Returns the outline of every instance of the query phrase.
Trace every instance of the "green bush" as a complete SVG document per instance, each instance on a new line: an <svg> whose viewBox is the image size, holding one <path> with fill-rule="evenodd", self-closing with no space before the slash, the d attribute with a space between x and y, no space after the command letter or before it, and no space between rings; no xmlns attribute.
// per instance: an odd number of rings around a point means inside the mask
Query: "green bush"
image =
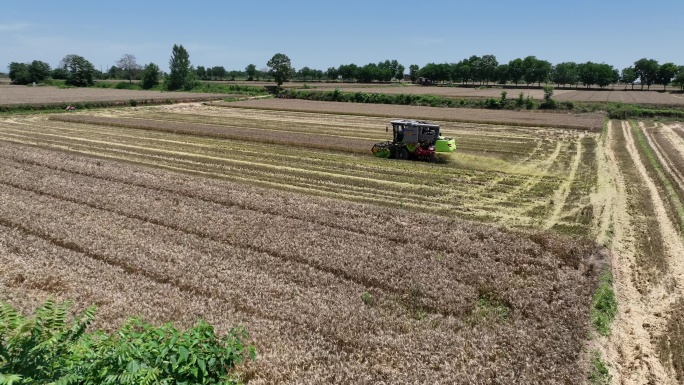
<svg viewBox="0 0 684 385"><path fill-rule="evenodd" d="M249 358L255 359L255 349L242 343L249 335L241 328L234 329L221 339L216 335L212 326L202 321L188 331L179 331L170 324L159 327L150 326L137 319L131 319L118 331L110 335L103 332L86 333L86 329L94 318L96 308L90 307L69 323L69 302L59 304L49 300L38 308L31 317L25 318L8 304L0 303L0 374L0 384L123 384L168 383L205 384L239 383L233 372L234 367Z"/></svg>
<svg viewBox="0 0 684 385"><path fill-rule="evenodd" d="M599 286L593 298L593 305L591 315L592 321L599 334L606 336L610 335L610 325L617 313L617 301L612 286L612 276L610 272L606 272L601 276Z"/></svg>

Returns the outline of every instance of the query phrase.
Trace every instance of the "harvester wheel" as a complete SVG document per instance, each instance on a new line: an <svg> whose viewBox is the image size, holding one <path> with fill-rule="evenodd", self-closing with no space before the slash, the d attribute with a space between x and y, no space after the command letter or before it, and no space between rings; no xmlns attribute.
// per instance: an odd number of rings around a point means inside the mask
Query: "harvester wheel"
<svg viewBox="0 0 684 385"><path fill-rule="evenodd" d="M398 148L396 151L395 155L396 159L401 160L407 160L409 155L407 149L403 148Z"/></svg>

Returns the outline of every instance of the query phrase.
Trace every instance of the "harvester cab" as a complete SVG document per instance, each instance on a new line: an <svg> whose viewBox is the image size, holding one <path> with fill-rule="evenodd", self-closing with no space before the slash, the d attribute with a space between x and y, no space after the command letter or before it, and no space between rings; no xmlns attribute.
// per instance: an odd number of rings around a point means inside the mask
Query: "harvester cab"
<svg viewBox="0 0 684 385"><path fill-rule="evenodd" d="M454 138L445 138L440 135L440 126L423 121L407 120L391 120L393 135L393 140L384 142L376 143L371 150L375 156L386 158L394 158L402 160L412 158L433 160L436 152L453 152L456 147Z"/></svg>

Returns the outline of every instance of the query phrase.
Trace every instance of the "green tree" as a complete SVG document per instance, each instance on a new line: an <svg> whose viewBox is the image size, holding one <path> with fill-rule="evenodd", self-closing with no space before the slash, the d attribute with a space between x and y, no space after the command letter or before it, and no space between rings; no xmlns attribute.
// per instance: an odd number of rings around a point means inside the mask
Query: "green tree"
<svg viewBox="0 0 684 385"><path fill-rule="evenodd" d="M307 66L306 66L302 68L297 72L297 77L301 80L302 80L306 81L311 75L312 74L312 70Z"/></svg>
<svg viewBox="0 0 684 385"><path fill-rule="evenodd" d="M506 84L510 77L509 72L509 65L507 64L501 64L496 67L496 68L494 72L494 80L499 84Z"/></svg>
<svg viewBox="0 0 684 385"><path fill-rule="evenodd" d="M326 71L326 73L325 74L327 79L332 81L336 81L339 75L339 72L336 67L329 67Z"/></svg>
<svg viewBox="0 0 684 385"><path fill-rule="evenodd" d="M48 63L36 60L35 59L31 64L12 62L9 66L9 76L13 84L29 84L33 82L41 82L51 76L51 69Z"/></svg>
<svg viewBox="0 0 684 385"><path fill-rule="evenodd" d="M283 82L287 81L293 76L294 70L292 66L289 57L281 53L277 53L266 63L269 68L269 74L272 75L279 89L283 83Z"/></svg>
<svg viewBox="0 0 684 385"><path fill-rule="evenodd" d="M631 67L624 68L621 73L620 80L621 81L625 84L625 90L627 89L627 85L631 83L631 87L633 90L634 84L634 83L638 77L638 76L634 68L634 67L629 66Z"/></svg>
<svg viewBox="0 0 684 385"><path fill-rule="evenodd" d="M81 56L73 54L71 54L64 57L60 63L60 66L67 72L66 84L81 87L90 86L94 84L93 78L96 71L93 65L87 60Z"/></svg>
<svg viewBox="0 0 684 385"><path fill-rule="evenodd" d="M226 69L222 66L215 66L211 68L211 76L215 78L221 79L225 78L227 73Z"/></svg>
<svg viewBox="0 0 684 385"><path fill-rule="evenodd" d="M563 62L565 63L560 63L555 66L553 66L550 75L550 80L555 83L559 86L569 84L577 84L577 64L573 62Z"/></svg>
<svg viewBox="0 0 684 385"><path fill-rule="evenodd" d="M524 74L523 78L528 85L537 82L540 86L542 81L546 82L549 76L551 69L551 64L547 61L538 59L534 56L527 56L523 61Z"/></svg>
<svg viewBox="0 0 684 385"><path fill-rule="evenodd" d="M665 91L667 85L671 82L677 73L679 68L674 64L669 62L660 66L657 72L656 77L656 83L663 85Z"/></svg>
<svg viewBox="0 0 684 385"><path fill-rule="evenodd" d="M678 71L675 77L672 82L673 85L678 86L684 91L684 66L678 66Z"/></svg>
<svg viewBox="0 0 684 385"><path fill-rule="evenodd" d="M137 63L136 57L131 54L124 54L116 63L117 67L124 71L127 75L130 84L135 74L139 72L141 68Z"/></svg>
<svg viewBox="0 0 684 385"><path fill-rule="evenodd" d="M256 75L257 69L256 71L256 66L253 64L248 64L250 65L246 66L245 71L247 76L247 80L249 81L253 81Z"/></svg>
<svg viewBox="0 0 684 385"><path fill-rule="evenodd" d="M525 66L523 60L519 58L509 61L509 79L517 85L523 78L525 74Z"/></svg>
<svg viewBox="0 0 684 385"><path fill-rule="evenodd" d="M411 64L409 67L409 75L411 82L415 82L417 80L418 76L418 72L420 67L416 64Z"/></svg>
<svg viewBox="0 0 684 385"><path fill-rule="evenodd" d="M459 82L466 83L470 80L471 72L471 67L467 58L454 64L450 64L450 79L454 82Z"/></svg>
<svg viewBox="0 0 684 385"><path fill-rule="evenodd" d="M587 62L578 64L577 68L577 72L578 80L585 85L586 88L588 88L595 84L596 84L596 72L594 67L595 63L589 61Z"/></svg>
<svg viewBox="0 0 684 385"><path fill-rule="evenodd" d="M395 78L398 80L403 80L404 78L405 67L403 65L399 64L397 67L394 77Z"/></svg>
<svg viewBox="0 0 684 385"><path fill-rule="evenodd" d="M659 64L656 60L643 58L634 63L634 68L638 77L640 80L642 90L645 83L648 87L650 90L650 85L656 82L657 78L657 73L659 68Z"/></svg>
<svg viewBox="0 0 684 385"><path fill-rule="evenodd" d="M29 69L29 65L25 63L13 62L9 64L9 76L12 82L12 83L24 85L29 83L30 76Z"/></svg>
<svg viewBox="0 0 684 385"><path fill-rule="evenodd" d="M497 58L493 55L483 55L480 59L480 67L478 71L481 81L487 82L496 80L495 74L498 63Z"/></svg>
<svg viewBox="0 0 684 385"><path fill-rule="evenodd" d="M201 79L204 80L207 78L207 69L203 66L197 66L195 71L197 76Z"/></svg>
<svg viewBox="0 0 684 385"><path fill-rule="evenodd" d="M195 78L193 69L191 65L188 52L183 46L174 44L172 51L172 55L169 62L170 72L167 80L166 87L169 91L173 91L182 89L189 90L195 86Z"/></svg>
<svg viewBox="0 0 684 385"><path fill-rule="evenodd" d="M28 69L30 77L30 82L41 82L48 78L51 72L51 68L49 64L38 60L33 60Z"/></svg>
<svg viewBox="0 0 684 385"><path fill-rule="evenodd" d="M159 77L160 69L157 65L153 63L148 63L143 69L141 76L141 87L144 89L151 89L159 84Z"/></svg>
<svg viewBox="0 0 684 385"><path fill-rule="evenodd" d="M229 72L228 71L228 76L230 77L232 81L236 80L236 77L240 75L239 71L233 70Z"/></svg>
<svg viewBox="0 0 684 385"><path fill-rule="evenodd" d="M619 72L613 66L603 63L595 65L596 77L596 84L600 86L602 89L611 84L617 83L619 79Z"/></svg>

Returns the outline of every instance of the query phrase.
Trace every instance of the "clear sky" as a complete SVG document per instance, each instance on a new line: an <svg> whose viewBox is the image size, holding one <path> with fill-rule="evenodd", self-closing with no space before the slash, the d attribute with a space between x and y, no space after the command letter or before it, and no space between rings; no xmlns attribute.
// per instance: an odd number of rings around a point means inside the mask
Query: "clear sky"
<svg viewBox="0 0 684 385"><path fill-rule="evenodd" d="M604 62L621 69L643 57L684 66L684 0L490 0L486 1L430 0L354 0L332 1L323 0L189 1L118 0L114 1L80 0L57 1L3 0L0 4L0 71L5 72L8 63L41 60L55 67L66 54L78 54L105 71L126 53L135 55L139 64L154 62L167 72L172 44L181 44L188 50L193 66L223 66L228 70L243 70L250 62L261 68L277 52L288 54L296 70L304 66L324 70L329 67L352 63L360 65L395 59L407 68L411 64L455 62L472 55L494 54L501 64L515 58L533 55L555 64L565 61L586 62Z"/></svg>

